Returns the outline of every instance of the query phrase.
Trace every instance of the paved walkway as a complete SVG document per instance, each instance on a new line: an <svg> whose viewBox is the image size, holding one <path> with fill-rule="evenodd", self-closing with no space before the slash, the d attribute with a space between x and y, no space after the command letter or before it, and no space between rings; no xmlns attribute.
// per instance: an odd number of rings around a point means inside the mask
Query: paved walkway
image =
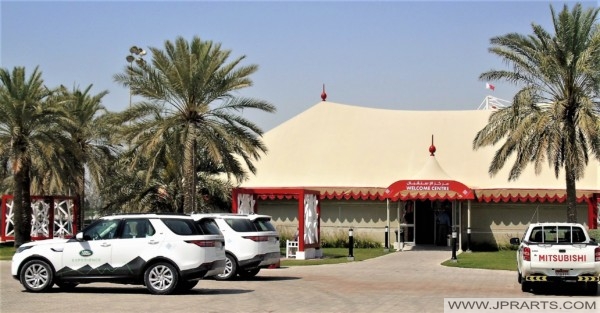
<svg viewBox="0 0 600 313"><path fill-rule="evenodd" d="M103 284L80 285L72 292L55 291L47 294L35 294L24 292L22 286L10 276L10 261L0 261L0 284L0 312L115 312L287 312L443 312L444 297L481 297L508 298L539 297L529 293L522 293L516 279L516 272L453 268L441 266L441 262L451 257L451 251L419 250L397 252L365 261L342 264L311 266L300 266L262 270L255 279L247 281L225 281L203 280L190 292L181 295L163 296L150 295L144 287Z"/></svg>

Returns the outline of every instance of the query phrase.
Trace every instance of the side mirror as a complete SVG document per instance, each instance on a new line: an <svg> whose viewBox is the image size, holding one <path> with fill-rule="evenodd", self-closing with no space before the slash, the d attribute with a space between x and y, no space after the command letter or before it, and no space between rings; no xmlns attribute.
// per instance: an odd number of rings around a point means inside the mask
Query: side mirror
<svg viewBox="0 0 600 313"><path fill-rule="evenodd" d="M519 245L520 243L520 242L519 238L510 238L510 244L515 245Z"/></svg>
<svg viewBox="0 0 600 313"><path fill-rule="evenodd" d="M75 239L79 241L87 241L92 239L87 236L87 239L83 232L80 232L76 234Z"/></svg>

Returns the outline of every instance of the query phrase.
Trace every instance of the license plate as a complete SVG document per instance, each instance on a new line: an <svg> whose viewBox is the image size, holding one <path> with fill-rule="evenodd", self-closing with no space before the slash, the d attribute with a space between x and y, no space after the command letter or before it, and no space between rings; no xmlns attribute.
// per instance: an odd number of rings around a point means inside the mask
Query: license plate
<svg viewBox="0 0 600 313"><path fill-rule="evenodd" d="M556 276L568 276L569 272L569 270L565 269L556 269L555 272Z"/></svg>

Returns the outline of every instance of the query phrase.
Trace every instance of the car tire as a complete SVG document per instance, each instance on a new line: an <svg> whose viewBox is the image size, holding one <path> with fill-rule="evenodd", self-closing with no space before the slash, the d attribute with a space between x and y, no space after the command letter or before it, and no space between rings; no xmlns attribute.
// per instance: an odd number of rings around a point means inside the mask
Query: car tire
<svg viewBox="0 0 600 313"><path fill-rule="evenodd" d="M519 284L521 284L523 280L522 281L522 277L521 273L518 273L518 279L517 280Z"/></svg>
<svg viewBox="0 0 600 313"><path fill-rule="evenodd" d="M192 281L180 281L177 286L177 290L180 291L188 291L194 288L199 282L199 280L194 280Z"/></svg>
<svg viewBox="0 0 600 313"><path fill-rule="evenodd" d="M597 295L598 291L598 282L587 282L585 289L586 294L589 295Z"/></svg>
<svg viewBox="0 0 600 313"><path fill-rule="evenodd" d="M146 270L144 274L144 282L146 287L152 294L163 295L170 294L174 292L179 282L179 275L177 269L172 265L168 263L164 262L160 262L150 265Z"/></svg>
<svg viewBox="0 0 600 313"><path fill-rule="evenodd" d="M215 276L216 281L217 280L231 280L235 278L237 270L237 264L236 260L231 254L227 253L226 255L224 272Z"/></svg>
<svg viewBox="0 0 600 313"><path fill-rule="evenodd" d="M248 279L254 277L260 272L260 268L255 268L257 269L247 270L243 270L238 273L241 278Z"/></svg>
<svg viewBox="0 0 600 313"><path fill-rule="evenodd" d="M77 286L78 286L78 283L72 282L66 282L62 281L64 282L57 282L55 283L60 289L65 291L72 290Z"/></svg>
<svg viewBox="0 0 600 313"><path fill-rule="evenodd" d="M42 260L31 260L26 263L22 268L20 274L20 280L21 284L25 287L25 289L31 292L44 292L49 290L52 288L53 284L54 275L52 267L46 262Z"/></svg>
<svg viewBox="0 0 600 313"><path fill-rule="evenodd" d="M527 281L522 279L521 284L521 288L522 292L530 292L531 288L532 287L530 282Z"/></svg>

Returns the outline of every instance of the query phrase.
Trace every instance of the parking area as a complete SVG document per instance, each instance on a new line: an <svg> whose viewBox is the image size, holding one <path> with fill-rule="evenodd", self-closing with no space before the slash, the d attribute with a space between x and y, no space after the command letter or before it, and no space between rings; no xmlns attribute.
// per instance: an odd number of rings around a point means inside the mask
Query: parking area
<svg viewBox="0 0 600 313"><path fill-rule="evenodd" d="M430 250L414 250L391 253L385 256L365 261L331 265L303 266L263 270L254 279L246 281L226 281L204 280L188 293L166 296L151 295L144 287L107 284L80 285L72 292L61 292L56 288L50 293L37 294L25 292L22 286L10 276L10 261L0 261L0 312L62 312L66 311L89 312L197 312L421 312L443 312L444 298L484 297L501 298L524 298L541 296L528 293L522 293L516 279L516 272L453 268L441 266L441 262L450 258L450 251Z"/></svg>

